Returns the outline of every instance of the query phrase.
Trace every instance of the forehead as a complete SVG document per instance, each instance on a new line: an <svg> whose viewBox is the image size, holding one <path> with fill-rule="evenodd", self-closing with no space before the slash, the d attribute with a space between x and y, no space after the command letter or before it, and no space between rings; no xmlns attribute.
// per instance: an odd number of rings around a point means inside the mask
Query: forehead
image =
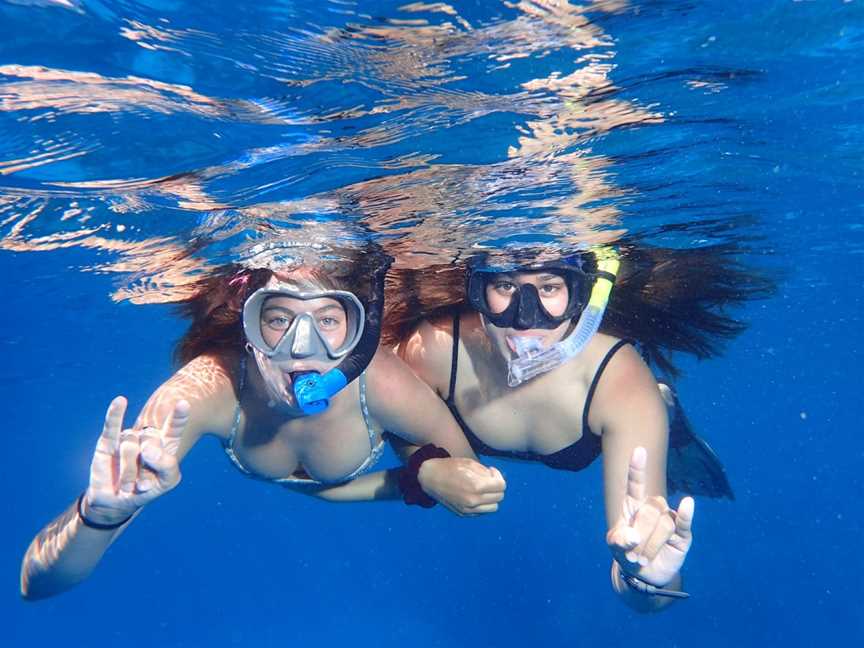
<svg viewBox="0 0 864 648"><path fill-rule="evenodd" d="M294 269L291 273L279 272L275 272L271 275L266 284L266 288L276 289L283 288L300 292L308 291L325 290L330 288L322 284L322 282L314 277L308 269Z"/></svg>
<svg viewBox="0 0 864 648"><path fill-rule="evenodd" d="M338 300L328 297L320 297L312 299L301 299L284 295L274 295L267 298L262 306L262 310L273 309L283 309L295 312L316 312L335 308L344 311L344 308Z"/></svg>
<svg viewBox="0 0 864 648"><path fill-rule="evenodd" d="M491 280L496 280L504 278L521 283L531 283L548 281L553 280L559 280L562 278L560 274L553 271L545 270L537 271L518 271L502 273L496 273L491 275Z"/></svg>

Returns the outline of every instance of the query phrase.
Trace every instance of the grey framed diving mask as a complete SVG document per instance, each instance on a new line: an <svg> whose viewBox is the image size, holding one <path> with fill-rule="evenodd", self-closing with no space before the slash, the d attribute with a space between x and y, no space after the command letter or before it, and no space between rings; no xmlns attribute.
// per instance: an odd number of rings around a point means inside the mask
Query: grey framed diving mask
<svg viewBox="0 0 864 648"><path fill-rule="evenodd" d="M289 286L264 286L252 294L246 301L243 308L243 328L247 341L267 358L274 361L315 360L324 362L341 359L353 350L360 341L365 325L365 308L352 292L337 290L301 291ZM333 314L332 305L323 306L313 311L303 310L297 311L275 301L281 297L304 301L326 298L337 301L346 319L346 333L344 341L334 347L328 339L324 320ZM267 344L265 334L271 338L278 338L275 345Z"/></svg>

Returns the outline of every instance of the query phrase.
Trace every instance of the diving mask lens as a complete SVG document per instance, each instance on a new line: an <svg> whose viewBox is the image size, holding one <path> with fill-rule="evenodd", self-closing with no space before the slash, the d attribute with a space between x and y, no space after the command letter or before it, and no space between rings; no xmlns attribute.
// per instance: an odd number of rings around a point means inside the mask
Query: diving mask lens
<svg viewBox="0 0 864 648"><path fill-rule="evenodd" d="M514 274L476 270L471 273L468 284L468 298L471 305L485 316L495 327L521 330L536 329L553 329L572 317L581 308L584 282L584 275L581 271L565 269L525 268L514 271L520 274L530 274L534 279L520 284Z"/></svg>
<svg viewBox="0 0 864 648"><path fill-rule="evenodd" d="M322 291L310 292L288 289L264 288L253 294L244 305L243 324L247 339L259 352L272 359L289 360L310 359L325 361L340 359L349 353L358 343L362 335L365 316L364 308L355 295L345 291Z"/></svg>

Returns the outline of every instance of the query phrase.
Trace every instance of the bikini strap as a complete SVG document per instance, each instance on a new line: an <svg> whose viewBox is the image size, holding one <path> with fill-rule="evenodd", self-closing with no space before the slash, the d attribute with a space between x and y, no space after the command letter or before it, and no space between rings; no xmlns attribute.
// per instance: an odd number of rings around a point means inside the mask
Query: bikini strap
<svg viewBox="0 0 864 648"><path fill-rule="evenodd" d="M360 409L369 437L370 445L373 449L376 447L375 440L375 433L371 424L366 394L366 373L365 369L360 375L358 380Z"/></svg>
<svg viewBox="0 0 864 648"><path fill-rule="evenodd" d="M589 412L593 397L601 377L606 367L615 354L624 346L633 343L629 340L619 340L608 351L599 365L590 385L583 410L582 423L583 437L590 429L588 422Z"/></svg>
<svg viewBox="0 0 864 648"><path fill-rule="evenodd" d="M235 409L233 424L227 439L223 440L223 445L227 451L230 451L229 456L236 461L236 459L233 455L233 448L235 439L239 426L241 414L241 401L243 390L245 385L246 371L246 358L244 355L240 361L238 381L237 400L237 405Z"/></svg>
<svg viewBox="0 0 864 648"><path fill-rule="evenodd" d="M444 402L452 405L455 392L456 380L457 376L460 328L460 315L457 311L453 316L452 336L453 342L451 360L451 368L448 395Z"/></svg>

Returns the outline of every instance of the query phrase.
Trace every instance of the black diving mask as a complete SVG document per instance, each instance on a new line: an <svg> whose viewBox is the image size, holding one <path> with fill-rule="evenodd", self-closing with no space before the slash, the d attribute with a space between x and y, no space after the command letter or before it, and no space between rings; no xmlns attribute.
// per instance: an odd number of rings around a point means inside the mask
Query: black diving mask
<svg viewBox="0 0 864 648"><path fill-rule="evenodd" d="M542 329L551 330L572 319L580 313L586 304L591 283L590 278L580 267L563 263L524 266L510 270L505 270L486 268L473 268L468 275L467 298L473 308L483 314L490 323L499 328L511 328L517 330ZM568 293L567 303L563 312L559 314L551 314L545 307L536 286L529 284L517 284L513 275L517 273L542 273L560 276ZM514 288L506 308L497 311L493 310L488 301L487 290L498 282L511 283Z"/></svg>

